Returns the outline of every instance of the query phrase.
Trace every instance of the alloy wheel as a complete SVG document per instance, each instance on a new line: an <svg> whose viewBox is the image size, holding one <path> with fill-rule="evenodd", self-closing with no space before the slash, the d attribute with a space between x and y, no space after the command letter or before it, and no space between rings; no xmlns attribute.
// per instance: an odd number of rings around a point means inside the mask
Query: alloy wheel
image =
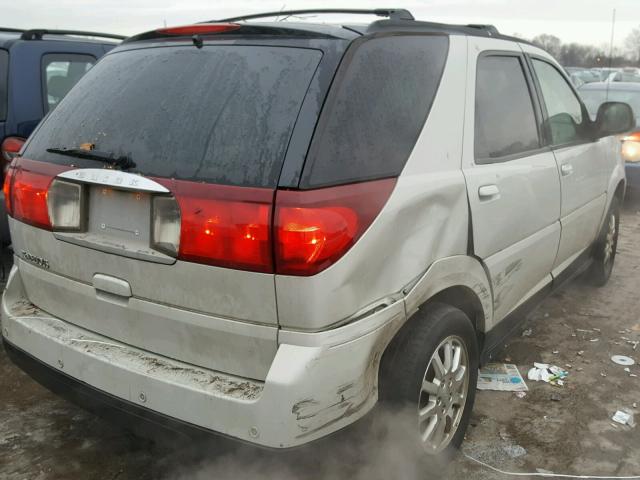
<svg viewBox="0 0 640 480"><path fill-rule="evenodd" d="M427 366L423 379L419 396L418 413L419 430L423 446L427 453L434 454L440 453L449 445L457 430L464 411L469 387L469 355L465 344L459 336L449 336L442 341L434 352Z"/></svg>

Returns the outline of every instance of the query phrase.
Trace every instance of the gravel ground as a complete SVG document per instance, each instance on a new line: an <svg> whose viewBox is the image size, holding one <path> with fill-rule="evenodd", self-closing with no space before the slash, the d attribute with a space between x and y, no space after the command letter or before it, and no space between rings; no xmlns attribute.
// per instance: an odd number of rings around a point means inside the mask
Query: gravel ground
<svg viewBox="0 0 640 480"><path fill-rule="evenodd" d="M577 475L640 476L640 426L632 428L615 424L610 420L616 410L640 404L640 365L634 365L629 372L609 361L613 354L631 355L640 361L640 346L636 352L625 339L640 340L640 297L638 290L640 251L635 245L640 239L640 206L627 206L623 215L618 255L611 282L599 290L578 279L548 299L532 314L523 329L532 329L531 336L518 336L507 345L499 360L517 364L524 377L534 361L557 364L570 372L565 386L561 388L538 382L528 382L530 390L524 398L505 392L479 392L463 453L500 469L513 472L551 472ZM180 441L159 444L140 439L81 410L49 393L8 362L4 350L0 354L0 478L15 479L204 479L313 478L328 479L427 478L434 472L449 478L499 479L508 477L461 455L447 468L420 463L410 445L403 440L403 416L386 414L376 430L363 424L320 443L284 454L259 450L226 441L197 446ZM635 410L640 423L640 409Z"/></svg>

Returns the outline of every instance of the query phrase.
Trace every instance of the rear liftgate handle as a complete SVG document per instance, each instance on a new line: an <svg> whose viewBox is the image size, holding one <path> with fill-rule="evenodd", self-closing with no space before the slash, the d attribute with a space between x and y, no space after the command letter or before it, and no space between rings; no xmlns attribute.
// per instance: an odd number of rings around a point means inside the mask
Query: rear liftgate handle
<svg viewBox="0 0 640 480"><path fill-rule="evenodd" d="M132 295L130 284L126 281L112 276L101 274L95 274L93 278L93 285L96 292L96 297L107 302L126 305L129 299Z"/></svg>

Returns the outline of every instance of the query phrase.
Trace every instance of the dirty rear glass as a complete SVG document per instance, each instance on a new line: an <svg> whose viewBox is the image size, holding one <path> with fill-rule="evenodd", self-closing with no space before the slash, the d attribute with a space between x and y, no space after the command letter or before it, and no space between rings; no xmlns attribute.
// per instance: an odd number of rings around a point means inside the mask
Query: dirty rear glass
<svg viewBox="0 0 640 480"><path fill-rule="evenodd" d="M422 129L435 96L444 67L448 49L448 36L420 36L398 35L371 39L354 48L341 67L322 114L303 174L301 184L303 188L352 182L398 175L404 166Z"/></svg>
<svg viewBox="0 0 640 480"><path fill-rule="evenodd" d="M276 185L290 136L307 89L322 55L319 50L265 46L216 45L198 49L190 45L183 47L148 48L109 54L89 71L54 110L26 148L25 157L65 164L82 164L86 161L46 152L46 148L77 148L84 143L93 143L97 151L129 156L136 166L133 170L147 175L234 185L272 187Z"/></svg>
<svg viewBox="0 0 640 480"><path fill-rule="evenodd" d="M7 88L8 80L8 60L9 56L7 51L0 49L0 121L4 121L6 119L7 111L8 92Z"/></svg>

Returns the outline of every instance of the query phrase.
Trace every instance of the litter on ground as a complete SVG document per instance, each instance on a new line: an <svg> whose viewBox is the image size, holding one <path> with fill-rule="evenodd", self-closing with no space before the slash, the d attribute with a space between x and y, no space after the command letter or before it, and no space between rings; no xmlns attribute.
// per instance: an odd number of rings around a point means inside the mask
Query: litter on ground
<svg viewBox="0 0 640 480"><path fill-rule="evenodd" d="M622 410L618 410L611 419L615 422L623 425L627 425L631 427L635 427L634 414L630 412Z"/></svg>
<svg viewBox="0 0 640 480"><path fill-rule="evenodd" d="M619 365L627 366L631 366L635 364L635 360L630 357L622 355L615 355L611 357L611 360L615 363Z"/></svg>
<svg viewBox="0 0 640 480"><path fill-rule="evenodd" d="M534 381L543 381L555 386L564 386L564 380L568 375L569 373L558 366L540 363L534 363L534 367L529 370L528 375L528 379Z"/></svg>
<svg viewBox="0 0 640 480"><path fill-rule="evenodd" d="M529 390L516 365L510 364L489 363L482 368L479 372L478 385L478 390L511 391L509 392L524 392Z"/></svg>

